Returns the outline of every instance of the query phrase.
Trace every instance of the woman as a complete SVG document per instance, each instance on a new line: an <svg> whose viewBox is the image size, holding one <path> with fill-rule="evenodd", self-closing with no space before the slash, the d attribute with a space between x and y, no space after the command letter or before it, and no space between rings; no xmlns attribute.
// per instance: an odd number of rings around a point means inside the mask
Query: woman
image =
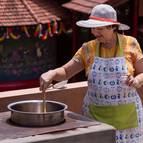
<svg viewBox="0 0 143 143"><path fill-rule="evenodd" d="M143 56L139 45L136 39L130 36L120 35L122 34L117 33L117 30L126 30L130 28L126 25L122 24L117 21L117 15L115 10L109 5L105 4L101 4L94 7L88 20L82 20L77 22L77 25L82 27L91 28L92 34L97 38L95 39L83 44L82 46L68 63L61 67L47 72L42 74L40 80L40 86L41 90L45 90L53 80L61 81L70 78L85 68L88 79L88 88L87 93L84 99L83 105L83 109L84 115L91 117L99 121L107 123L115 127L116 129L116 143L141 143L143 139L142 137L143 127L143 111L141 101L136 89L139 89L143 84Z"/></svg>

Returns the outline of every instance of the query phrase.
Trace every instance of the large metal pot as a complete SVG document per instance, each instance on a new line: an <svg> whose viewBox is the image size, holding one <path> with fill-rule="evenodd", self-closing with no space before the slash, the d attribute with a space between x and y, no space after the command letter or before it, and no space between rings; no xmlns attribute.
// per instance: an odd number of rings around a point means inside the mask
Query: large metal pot
<svg viewBox="0 0 143 143"><path fill-rule="evenodd" d="M19 125L24 126L50 126L62 123L63 121L64 123L64 112L67 108L67 105L64 104L59 102L54 101L46 100L45 104L46 106L46 112L43 112L43 100L24 100L26 101L21 101L12 103L8 105L8 108L11 112L11 121Z"/></svg>

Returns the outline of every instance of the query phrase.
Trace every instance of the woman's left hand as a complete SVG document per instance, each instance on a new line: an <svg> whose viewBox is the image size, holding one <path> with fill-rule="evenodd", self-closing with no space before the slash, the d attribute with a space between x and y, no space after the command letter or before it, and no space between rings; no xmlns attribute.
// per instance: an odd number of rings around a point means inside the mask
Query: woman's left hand
<svg viewBox="0 0 143 143"><path fill-rule="evenodd" d="M132 76L133 75L128 75L126 80L125 83L129 86L131 86L135 88L140 88L141 86L141 84L140 84L138 79L137 78Z"/></svg>

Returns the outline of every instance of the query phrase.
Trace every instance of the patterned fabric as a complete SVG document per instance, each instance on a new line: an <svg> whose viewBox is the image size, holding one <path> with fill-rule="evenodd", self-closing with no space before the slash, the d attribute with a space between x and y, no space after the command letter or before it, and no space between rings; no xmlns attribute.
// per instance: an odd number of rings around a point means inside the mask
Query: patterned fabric
<svg viewBox="0 0 143 143"><path fill-rule="evenodd" d="M87 94L84 99L83 110L84 115L88 116L92 118L92 115L90 115L89 110L89 105L95 104L98 105L105 105L103 106L110 105L118 105L123 104L134 103L136 107L138 122L138 127L129 129L121 130L116 130L116 143L142 143L143 137L143 113L142 104L140 99L139 96L134 88L126 86L121 80L121 76L127 74L127 69L125 65L126 62L124 57L108 58L103 58L95 57L94 62L88 76L88 89ZM115 115L114 113L110 113L109 118L111 114ZM131 118L130 116L129 119Z"/></svg>
<svg viewBox="0 0 143 143"><path fill-rule="evenodd" d="M122 47L123 47L125 59L126 59L126 63L128 68L128 73L132 75L134 75L134 70L133 63L134 63L142 58L143 58L142 52L140 47L136 39L130 36L127 36L118 34L119 46ZM74 56L73 59L78 60L84 65L86 71L86 75L88 75L88 71L89 72L93 62L94 61L95 53L99 53L98 52L99 43L98 40L93 40L83 44L82 46L77 52ZM111 48L109 49L105 48L101 48L101 57L105 58L109 58L113 57L115 50L115 48ZM120 50L119 48L116 55L119 56Z"/></svg>

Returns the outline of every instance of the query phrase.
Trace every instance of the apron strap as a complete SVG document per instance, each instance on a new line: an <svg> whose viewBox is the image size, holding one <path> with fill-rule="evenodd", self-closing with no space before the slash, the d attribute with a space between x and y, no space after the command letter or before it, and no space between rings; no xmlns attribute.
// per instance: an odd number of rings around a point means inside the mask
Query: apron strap
<svg viewBox="0 0 143 143"><path fill-rule="evenodd" d="M98 57L99 57L99 52L100 44L98 40L97 43L95 47L96 48L95 52L95 56Z"/></svg>

